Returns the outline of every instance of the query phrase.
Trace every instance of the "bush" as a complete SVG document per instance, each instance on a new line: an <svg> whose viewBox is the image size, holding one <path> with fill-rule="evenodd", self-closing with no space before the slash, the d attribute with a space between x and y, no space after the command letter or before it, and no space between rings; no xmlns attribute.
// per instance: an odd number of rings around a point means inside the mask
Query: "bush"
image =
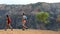
<svg viewBox="0 0 60 34"><path fill-rule="evenodd" d="M46 23L50 22L46 19L49 17L49 13L47 12L40 12L36 13L36 18L42 22Z"/></svg>

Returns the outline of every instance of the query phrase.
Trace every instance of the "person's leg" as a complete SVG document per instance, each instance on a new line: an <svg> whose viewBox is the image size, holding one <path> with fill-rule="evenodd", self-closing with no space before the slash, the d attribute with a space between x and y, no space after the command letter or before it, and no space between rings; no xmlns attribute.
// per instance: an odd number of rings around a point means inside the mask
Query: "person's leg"
<svg viewBox="0 0 60 34"><path fill-rule="evenodd" d="M26 23L21 24L23 25L23 30L28 29L25 24Z"/></svg>
<svg viewBox="0 0 60 34"><path fill-rule="evenodd" d="M8 29L9 25L7 24L6 23L5 30L6 31Z"/></svg>
<svg viewBox="0 0 60 34"><path fill-rule="evenodd" d="M26 22L22 24L24 29L27 29L27 26L25 25L26 23Z"/></svg>
<svg viewBox="0 0 60 34"><path fill-rule="evenodd" d="M23 28L25 28L25 24L23 22Z"/></svg>
<svg viewBox="0 0 60 34"><path fill-rule="evenodd" d="M26 20L25 19L23 25L24 23L24 28L27 28L25 24L26 24Z"/></svg>
<svg viewBox="0 0 60 34"><path fill-rule="evenodd" d="M11 25L10 23L9 26L11 28L11 32L13 29Z"/></svg>
<svg viewBox="0 0 60 34"><path fill-rule="evenodd" d="M26 25L25 24L27 23L24 23L24 28L27 29L28 29Z"/></svg>
<svg viewBox="0 0 60 34"><path fill-rule="evenodd" d="M22 30L25 30L25 23L23 21L22 26Z"/></svg>
<svg viewBox="0 0 60 34"><path fill-rule="evenodd" d="M26 22L26 20L23 20L22 23L23 28L22 26L23 30L25 30L27 28L25 24Z"/></svg>

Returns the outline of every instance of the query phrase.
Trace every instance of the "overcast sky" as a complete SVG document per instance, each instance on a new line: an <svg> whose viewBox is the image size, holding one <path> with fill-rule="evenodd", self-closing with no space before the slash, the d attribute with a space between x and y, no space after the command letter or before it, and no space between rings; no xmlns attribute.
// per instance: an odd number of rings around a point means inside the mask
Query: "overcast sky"
<svg viewBox="0 0 60 34"><path fill-rule="evenodd" d="M0 4L27 4L32 3L43 2L52 3L56 3L60 2L60 0L0 0Z"/></svg>

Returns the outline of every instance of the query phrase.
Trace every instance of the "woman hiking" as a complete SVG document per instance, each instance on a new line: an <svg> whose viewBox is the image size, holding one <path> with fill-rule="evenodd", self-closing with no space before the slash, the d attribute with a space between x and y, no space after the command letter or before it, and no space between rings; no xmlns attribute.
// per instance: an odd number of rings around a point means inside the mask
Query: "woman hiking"
<svg viewBox="0 0 60 34"><path fill-rule="evenodd" d="M11 32L13 30L11 24L11 20L9 16L7 14L6 17L6 25L5 30L9 28L11 28Z"/></svg>

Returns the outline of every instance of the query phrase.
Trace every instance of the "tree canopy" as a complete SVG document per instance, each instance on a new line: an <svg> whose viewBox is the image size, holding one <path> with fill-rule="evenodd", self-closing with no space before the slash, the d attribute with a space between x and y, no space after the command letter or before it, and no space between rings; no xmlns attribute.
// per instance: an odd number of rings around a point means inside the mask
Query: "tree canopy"
<svg viewBox="0 0 60 34"><path fill-rule="evenodd" d="M36 18L42 22L47 23L48 22L47 18L49 17L49 13L47 12L40 12L36 13Z"/></svg>

